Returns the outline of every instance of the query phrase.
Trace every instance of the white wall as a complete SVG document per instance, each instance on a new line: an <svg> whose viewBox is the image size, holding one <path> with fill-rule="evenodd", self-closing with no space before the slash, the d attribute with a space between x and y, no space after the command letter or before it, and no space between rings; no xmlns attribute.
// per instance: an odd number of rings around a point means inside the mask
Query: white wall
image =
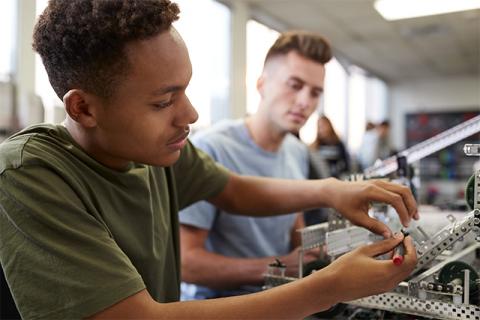
<svg viewBox="0 0 480 320"><path fill-rule="evenodd" d="M390 86L390 95L391 103L390 114L392 135L391 137L393 145L400 150L405 149L405 114L409 113L426 112L445 112L458 110L459 111L476 108L480 114L480 78L472 76L460 76L447 78L421 79L399 83Z"/></svg>

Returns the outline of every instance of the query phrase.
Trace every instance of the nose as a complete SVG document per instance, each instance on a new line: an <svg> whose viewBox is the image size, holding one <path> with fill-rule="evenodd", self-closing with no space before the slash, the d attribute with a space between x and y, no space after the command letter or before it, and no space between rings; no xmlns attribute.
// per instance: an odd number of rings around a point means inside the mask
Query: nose
<svg viewBox="0 0 480 320"><path fill-rule="evenodd" d="M180 107L176 119L175 124L180 127L188 126L189 125L196 122L197 121L199 116L197 112L186 95L185 95L183 99L184 99L181 109Z"/></svg>
<svg viewBox="0 0 480 320"><path fill-rule="evenodd" d="M312 97L310 90L310 89L305 86L302 90L299 91L296 98L296 102L297 106L301 108L303 110L309 110L313 105L314 107L316 98Z"/></svg>

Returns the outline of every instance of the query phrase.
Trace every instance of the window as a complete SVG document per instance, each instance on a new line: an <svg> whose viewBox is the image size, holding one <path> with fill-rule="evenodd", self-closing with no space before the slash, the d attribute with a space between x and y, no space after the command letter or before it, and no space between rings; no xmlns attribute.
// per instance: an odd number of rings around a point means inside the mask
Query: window
<svg viewBox="0 0 480 320"><path fill-rule="evenodd" d="M346 141L347 137L347 129L348 127L346 122L347 116L346 114L347 110L347 86L348 76L344 68L334 56L325 66L325 79L323 96L317 113L313 114L303 128L300 133L303 141L310 144L315 140L317 132L317 122L319 114L323 114L329 118L336 132L343 141Z"/></svg>
<svg viewBox="0 0 480 320"><path fill-rule="evenodd" d="M247 100L247 107L246 109L248 114L252 114L256 112L260 99L258 92L256 88L256 83L263 69L263 63L269 48L271 47L279 35L280 33L254 20L249 20L247 23L247 58L246 65L247 63L246 78Z"/></svg>
<svg viewBox="0 0 480 320"><path fill-rule="evenodd" d="M366 120L376 123L382 122L384 120L388 119L388 88L385 82L377 78L368 77L367 80L367 91Z"/></svg>
<svg viewBox="0 0 480 320"><path fill-rule="evenodd" d="M174 25L182 36L188 48L193 67L193 76L186 92L199 114L199 119L195 126L199 127L208 126L212 120L212 113L225 113L228 107L229 69L229 40L230 12L227 7L212 0L199 0L195 1L179 0L177 2L181 10L180 18ZM36 67L36 92L42 97L46 110L46 120L52 122L55 117L55 105L63 105L51 87L45 70L37 54ZM48 0L37 0L37 16L43 11L47 4Z"/></svg>
<svg viewBox="0 0 480 320"><path fill-rule="evenodd" d="M16 16L16 10L17 0L2 0L0 3L0 24L2 47L0 51L0 81L6 81L10 80L10 76L14 70L14 61L13 59L15 52Z"/></svg>
<svg viewBox="0 0 480 320"><path fill-rule="evenodd" d="M366 121L365 112L366 114L367 90L367 79L363 70L355 66L349 67L350 75L348 85L348 145L349 149L355 151L360 147Z"/></svg>
<svg viewBox="0 0 480 320"><path fill-rule="evenodd" d="M59 99L51 86L45 69L42 63L40 56L36 52L35 57L35 93L41 97L45 110L45 122L55 123L63 121L64 110L63 106L63 102ZM44 10L48 4L48 0L37 0L36 5L36 14L37 18Z"/></svg>
<svg viewBox="0 0 480 320"><path fill-rule="evenodd" d="M0 28L2 44L0 50L0 142L3 140L5 135L12 125L12 113L15 101L13 96L14 90L12 83L14 79L13 75L15 71L13 58L15 54L16 48L15 37L17 28L16 25L16 15L17 9L15 0L4 0L0 2Z"/></svg>
<svg viewBox="0 0 480 320"><path fill-rule="evenodd" d="M199 119L193 128L199 128L208 126L228 113L230 80L229 72L230 56L230 10L225 6L213 0L176 0L181 10L180 18L174 25L182 36L188 48L193 69L193 75L187 91L187 95L199 114Z"/></svg>
<svg viewBox="0 0 480 320"><path fill-rule="evenodd" d="M367 121L377 124L384 120L388 119L388 110L387 99L388 89L385 82L377 78L370 76L362 69L352 65L350 68L348 107L348 147L355 153L361 145L362 138L365 131L365 126Z"/></svg>

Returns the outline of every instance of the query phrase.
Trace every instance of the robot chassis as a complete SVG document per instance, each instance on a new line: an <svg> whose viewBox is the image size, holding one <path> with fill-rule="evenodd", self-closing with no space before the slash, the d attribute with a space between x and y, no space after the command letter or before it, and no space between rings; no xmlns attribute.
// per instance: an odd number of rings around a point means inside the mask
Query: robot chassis
<svg viewBox="0 0 480 320"><path fill-rule="evenodd" d="M450 223L431 237L419 226L408 230L414 241L417 253L418 264L408 280L401 282L393 291L347 302L348 305L412 315L435 319L459 319L480 320L480 224L480 169L470 179L467 185L467 202L471 210L459 222L452 216L448 216ZM299 278L285 276L285 266L279 261L268 266L264 279L266 289L303 278L303 252L315 248L320 248L322 253L333 259L359 246L378 241L380 237L363 228L352 226L337 214L332 212L327 223L310 226L300 230L302 245L299 256ZM385 176L396 171L403 175L405 166L480 131L480 115L400 153L397 157L388 158L378 165L366 169L363 175L354 175L353 180ZM480 145L465 145L464 150L467 156L480 156ZM472 240L456 253L451 249L467 239Z"/></svg>

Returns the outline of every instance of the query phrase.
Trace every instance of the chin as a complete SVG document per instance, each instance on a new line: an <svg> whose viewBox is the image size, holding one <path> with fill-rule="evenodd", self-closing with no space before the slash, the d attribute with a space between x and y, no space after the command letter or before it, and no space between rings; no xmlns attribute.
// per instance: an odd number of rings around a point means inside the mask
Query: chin
<svg viewBox="0 0 480 320"><path fill-rule="evenodd" d="M167 155L159 155L154 159L153 160L148 162L147 164L154 166L163 167L168 167L174 165L178 160L180 156L180 151Z"/></svg>
<svg viewBox="0 0 480 320"><path fill-rule="evenodd" d="M288 128L288 132L299 132L302 127L303 126L299 126L298 125L294 126L289 126Z"/></svg>
<svg viewBox="0 0 480 320"><path fill-rule="evenodd" d="M286 127L290 130L298 130L303 127L303 126L305 123L305 121L291 121L293 120L286 122Z"/></svg>

